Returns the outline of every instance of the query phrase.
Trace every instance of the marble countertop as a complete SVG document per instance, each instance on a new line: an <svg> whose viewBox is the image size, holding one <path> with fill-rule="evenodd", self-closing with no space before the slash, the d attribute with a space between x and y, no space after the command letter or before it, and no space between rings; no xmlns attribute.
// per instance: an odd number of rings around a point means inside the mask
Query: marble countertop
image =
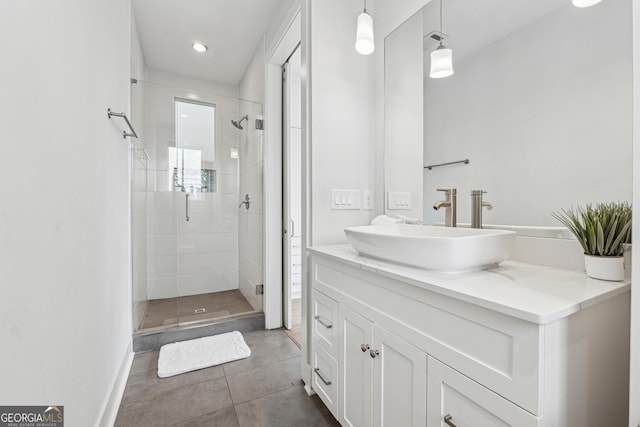
<svg viewBox="0 0 640 427"><path fill-rule="evenodd" d="M308 252L330 258L354 267L397 280L508 315L539 324L547 324L572 314L613 297L630 291L630 278L620 282L603 281L590 278L583 272L574 271L510 261L506 261L493 268L463 273L445 273L395 264L372 258L361 256L348 244L308 248Z"/></svg>

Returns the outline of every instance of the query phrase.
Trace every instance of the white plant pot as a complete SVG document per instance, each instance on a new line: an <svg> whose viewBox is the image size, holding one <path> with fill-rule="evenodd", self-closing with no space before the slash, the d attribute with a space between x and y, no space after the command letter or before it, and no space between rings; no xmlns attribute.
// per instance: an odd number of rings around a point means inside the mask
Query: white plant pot
<svg viewBox="0 0 640 427"><path fill-rule="evenodd" d="M597 279L612 281L619 281L623 280L625 276L624 263L624 256L614 257L596 256L586 255L585 253L585 267L587 276Z"/></svg>

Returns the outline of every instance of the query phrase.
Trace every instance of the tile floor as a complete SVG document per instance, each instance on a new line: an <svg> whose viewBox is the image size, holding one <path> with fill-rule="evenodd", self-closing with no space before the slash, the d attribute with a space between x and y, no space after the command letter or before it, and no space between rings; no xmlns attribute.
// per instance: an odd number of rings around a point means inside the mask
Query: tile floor
<svg viewBox="0 0 640 427"><path fill-rule="evenodd" d="M255 311L238 289L226 291L165 299L159 299L147 301L147 305L140 329L144 329L173 326L222 318ZM201 313L196 313L196 310L205 310Z"/></svg>
<svg viewBox="0 0 640 427"><path fill-rule="evenodd" d="M245 340L253 352L249 358L214 367L163 379L157 378L157 365L158 351L139 354L135 356L115 426L122 427L170 426L262 427L340 426L317 396L308 397L300 379L300 349L280 330L257 331L244 334Z"/></svg>

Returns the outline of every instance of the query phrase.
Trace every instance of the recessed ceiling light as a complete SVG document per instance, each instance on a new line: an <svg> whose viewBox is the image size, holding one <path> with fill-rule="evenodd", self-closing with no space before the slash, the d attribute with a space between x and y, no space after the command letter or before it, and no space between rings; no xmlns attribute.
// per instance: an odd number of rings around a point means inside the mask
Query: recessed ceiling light
<svg viewBox="0 0 640 427"><path fill-rule="evenodd" d="M198 51L196 52L202 52L200 53L207 51L207 46L199 42L195 42L192 46L194 50Z"/></svg>

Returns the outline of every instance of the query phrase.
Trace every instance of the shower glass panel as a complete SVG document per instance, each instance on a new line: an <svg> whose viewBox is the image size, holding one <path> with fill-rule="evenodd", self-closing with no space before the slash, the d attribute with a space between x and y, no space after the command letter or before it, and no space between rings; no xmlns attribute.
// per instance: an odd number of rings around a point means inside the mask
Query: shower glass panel
<svg viewBox="0 0 640 427"><path fill-rule="evenodd" d="M132 87L132 98L135 127L144 129L143 137L135 142L132 187L135 207L133 224L134 316L134 329L141 332L211 322L262 311L262 296L256 296L256 286L262 282L262 129L256 129L255 120L262 117L262 104L200 90L194 90L138 80ZM247 193L252 202L249 210L238 206ZM135 158L141 154L145 156L144 167L136 171ZM239 129L231 123L246 115L250 116Z"/></svg>

